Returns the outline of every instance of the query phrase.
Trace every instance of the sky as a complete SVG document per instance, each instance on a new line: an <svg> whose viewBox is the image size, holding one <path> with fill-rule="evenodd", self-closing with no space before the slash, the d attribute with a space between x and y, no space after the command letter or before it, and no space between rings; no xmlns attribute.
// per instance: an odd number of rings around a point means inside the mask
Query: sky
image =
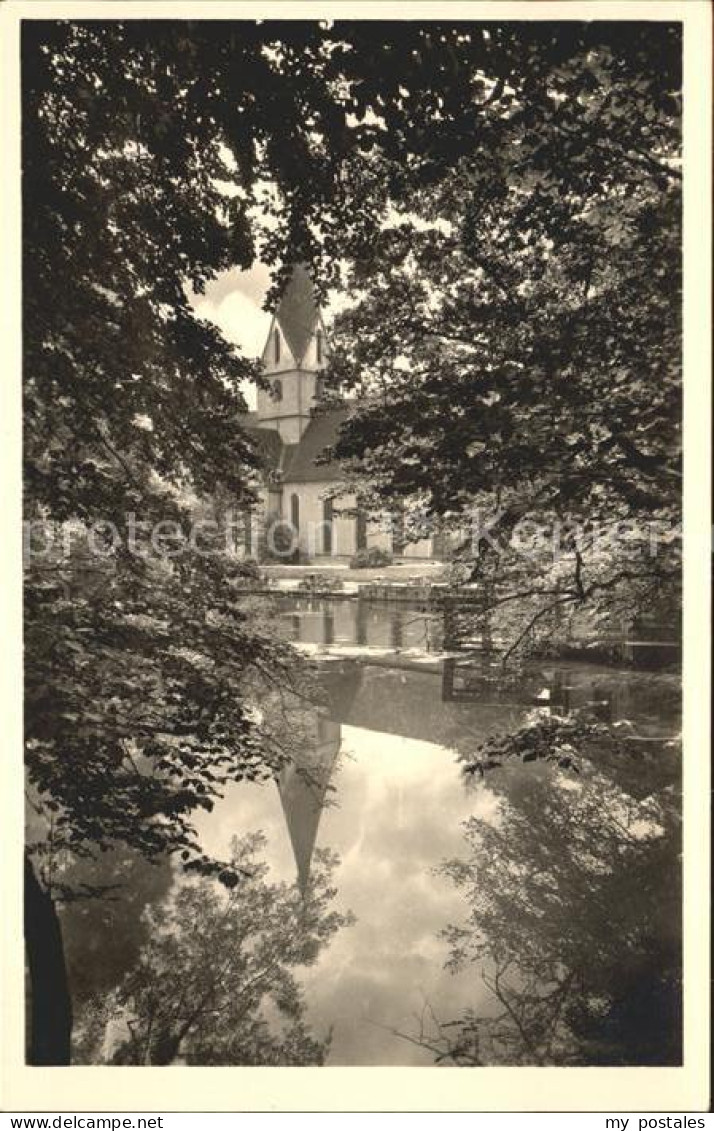
<svg viewBox="0 0 714 1131"><path fill-rule="evenodd" d="M461 771L450 749L432 743L342 724L340 756L331 781L337 793L321 814L317 844L339 852L341 862L335 874L335 909L354 912L357 921L330 941L314 966L295 971L305 990L310 1020L320 1036L334 1026L330 1065L431 1065L434 1056L396 1036L392 1029L414 1032L415 1018L427 999L443 1017L456 1017L464 1004L477 1005L485 991L471 969L457 976L444 969L449 947L438 935L449 922L460 921L465 913L464 897L446 878L433 873L440 861L463 853L462 822L472 815L489 818L497 813L497 797L484 786L476 796L464 789ZM260 855L270 866L270 881L295 882L296 864L276 786L246 782L230 787L211 815L201 813L196 822L203 849L224 857L233 834L264 830L269 842Z"/></svg>
<svg viewBox="0 0 714 1131"><path fill-rule="evenodd" d="M206 285L205 295L190 295L194 309L199 316L215 324L229 342L238 346L247 357L261 356L269 330L271 315L263 309L263 303L271 282L269 269L263 263L257 263L248 270L232 269L219 275L216 279ZM256 398L255 388L248 384L242 389L250 408L255 408ZM323 310L323 315L328 318L344 305L335 297Z"/></svg>
<svg viewBox="0 0 714 1131"><path fill-rule="evenodd" d="M257 264L245 272L236 268L223 273L207 285L205 294L192 296L193 306L199 316L215 324L230 343L238 345L246 356L255 357L261 354L268 333L271 315L261 308L270 284L269 270L262 264Z"/></svg>
<svg viewBox="0 0 714 1131"><path fill-rule="evenodd" d="M199 316L215 324L229 342L238 346L247 357L256 357L261 355L269 331L271 315L263 309L263 303L270 285L270 271L264 264L258 263L246 271L235 268L221 274L206 286L205 294L191 296L193 306ZM241 388L250 410L255 410L257 397L255 387L247 381Z"/></svg>
<svg viewBox="0 0 714 1131"><path fill-rule="evenodd" d="M271 317L262 307L271 282L269 268L257 261L252 268L245 270L234 268L221 274L207 285L205 295L190 295L193 306L199 316L215 324L230 343L237 345L248 358L261 356L268 334ZM408 222L422 230L435 227L447 232L452 229L448 220L427 221L409 211L399 211L390 205L385 218L390 224L397 225ZM350 302L345 292L328 292L327 301L321 312L328 325L332 317L349 306ZM275 229L274 218L257 208L251 219L263 235ZM252 384L244 384L242 391L251 410L256 407L256 390ZM263 196L271 194L270 182L261 182L258 187ZM229 150L223 149L224 158L229 164L232 160ZM232 190L227 186L226 195L232 195Z"/></svg>

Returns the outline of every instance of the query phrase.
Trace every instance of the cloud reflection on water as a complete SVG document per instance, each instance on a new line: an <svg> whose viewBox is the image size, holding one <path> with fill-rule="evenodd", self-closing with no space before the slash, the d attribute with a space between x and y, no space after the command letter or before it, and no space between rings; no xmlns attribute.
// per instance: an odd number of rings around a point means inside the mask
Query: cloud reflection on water
<svg viewBox="0 0 714 1131"><path fill-rule="evenodd" d="M486 992L471 972L456 977L442 970L448 948L437 936L447 922L464 914L460 895L432 871L441 860L460 851L462 821L475 812L484 817L496 812L497 798L488 788L467 794L452 752L435 744L344 725L340 758L332 783L336 788L335 803L323 811L316 844L336 850L343 860L336 876L339 909L354 911L358 923L342 932L302 978L315 1027L335 1026L330 1064L431 1064L432 1056L391 1033L390 1029L411 1030L425 999L447 1016L457 1012L467 995L471 1003ZM266 858L277 879L294 879L296 866L277 790L268 786L242 785L234 788L200 829L206 851L222 853L234 832L263 828L269 836Z"/></svg>

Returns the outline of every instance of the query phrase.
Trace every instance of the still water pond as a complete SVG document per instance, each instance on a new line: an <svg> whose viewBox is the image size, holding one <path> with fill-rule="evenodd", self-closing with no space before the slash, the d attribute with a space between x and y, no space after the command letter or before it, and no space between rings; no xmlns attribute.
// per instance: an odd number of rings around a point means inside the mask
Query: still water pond
<svg viewBox="0 0 714 1131"><path fill-rule="evenodd" d="M469 1015L485 1019L481 1052L443 1063L563 1063L559 1036L542 1062L533 1033L540 1032L545 1004L533 1015L533 986L546 996L553 978L575 986L580 962L603 970L566 1009L586 1046L587 1063L667 1063L677 1059L678 847L660 798L676 806L677 768L648 782L650 762L644 762L639 786L593 769L578 778L543 765L510 765L475 783L466 781L455 753L467 754L491 734L515 730L535 708L563 713L587 703L603 721L629 720L646 750L673 761L677 755L657 740L678 730L679 690L675 677L575 664L535 664L517 684L506 683L486 660L455 669L429 658L440 646L438 620L416 609L293 598L277 606L286 637L327 653L322 666L323 703L299 705L300 768L280 785L238 782L198 825L205 851L225 858L232 837L262 830L268 840L261 854L272 878L307 888L320 848L338 853L333 907L355 917L328 941L313 964L295 970L307 1005L307 1023L317 1033L333 1032L327 1062L334 1065L434 1065L458 1028L438 1027ZM115 902L69 908L64 917L71 974L78 998L109 991L136 961L146 937L141 912L165 898L176 878L171 869L116 859L110 867L131 882ZM518 1014L526 1045L518 1037L497 1019L507 1012ZM493 978L505 964L510 972L506 990ZM661 1032L654 1045L640 1036L654 1024ZM457 949L466 960L451 963Z"/></svg>

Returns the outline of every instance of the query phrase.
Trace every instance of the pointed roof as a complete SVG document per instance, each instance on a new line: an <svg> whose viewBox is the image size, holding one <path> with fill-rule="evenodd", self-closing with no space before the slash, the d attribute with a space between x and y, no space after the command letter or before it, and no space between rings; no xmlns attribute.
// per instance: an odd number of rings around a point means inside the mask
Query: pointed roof
<svg viewBox="0 0 714 1131"><path fill-rule="evenodd" d="M326 722L327 735L313 750L307 751L297 763L288 765L282 772L278 782L278 789L296 864L299 888L304 897L309 883L311 863L331 775L339 752L341 737L339 722Z"/></svg>
<svg viewBox="0 0 714 1131"><path fill-rule="evenodd" d="M239 415L238 419L241 429L248 434L254 443L260 460L261 467L264 472L272 472L279 468L285 452L285 447L277 430L262 427L257 412L248 412Z"/></svg>
<svg viewBox="0 0 714 1131"><path fill-rule="evenodd" d="M279 302L276 313L276 317L298 366L302 360L319 317L318 309L312 280L304 264L297 264Z"/></svg>
<svg viewBox="0 0 714 1131"><path fill-rule="evenodd" d="M331 482L341 478L343 473L339 464L334 461L324 464L315 464L317 459L325 449L333 446L338 441L340 427L349 416L349 405L344 405L313 415L299 443L287 446L283 466L284 482Z"/></svg>

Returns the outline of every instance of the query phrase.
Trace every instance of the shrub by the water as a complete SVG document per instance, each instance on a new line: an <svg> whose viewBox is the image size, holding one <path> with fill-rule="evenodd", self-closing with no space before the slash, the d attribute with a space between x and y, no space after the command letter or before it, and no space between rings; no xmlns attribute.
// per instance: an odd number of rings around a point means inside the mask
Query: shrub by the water
<svg viewBox="0 0 714 1131"><path fill-rule="evenodd" d="M246 580L253 581L257 581L261 580L261 571L258 563L253 557L245 557L240 562L239 568L241 574Z"/></svg>
<svg viewBox="0 0 714 1131"><path fill-rule="evenodd" d="M283 564L297 564L300 560L300 555L295 535L290 523L277 514L268 516L261 537L259 555L262 562L273 562Z"/></svg>
<svg viewBox="0 0 714 1131"><path fill-rule="evenodd" d="M349 565L351 569L356 569L382 567L392 564L392 555L387 551L378 547L370 547L372 548L358 550L351 559Z"/></svg>
<svg viewBox="0 0 714 1131"><path fill-rule="evenodd" d="M344 589L344 581L340 578L331 578L320 573L316 574L311 574L301 579L298 583L297 587L299 591L311 593L331 592Z"/></svg>

